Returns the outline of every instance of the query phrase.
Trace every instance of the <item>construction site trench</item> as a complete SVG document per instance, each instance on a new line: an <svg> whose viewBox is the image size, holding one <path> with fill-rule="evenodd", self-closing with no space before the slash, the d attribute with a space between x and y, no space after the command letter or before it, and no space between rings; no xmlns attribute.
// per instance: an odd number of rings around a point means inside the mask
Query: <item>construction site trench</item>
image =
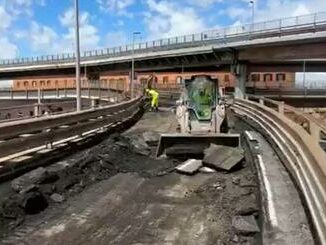
<svg viewBox="0 0 326 245"><path fill-rule="evenodd" d="M133 127L122 133L111 134L102 142L83 151L75 153L64 159L33 170L8 182L0 184L1 205L0 228L0 244L156 244L261 244L269 239L277 241L278 237L266 238L263 232L269 229L264 226L264 208L259 176L251 148L244 138L244 132L253 130L248 124L236 117L230 117L230 127L233 132L241 133L241 147L244 153L243 159L232 168L225 170L202 167L187 175L175 169L185 160L166 157L156 157L156 147L161 133L174 132L177 126L174 114L170 110L164 109L159 112L147 112ZM293 237L294 244L313 244L308 223L302 223L300 241ZM270 161L279 160L275 153L271 152ZM263 142L264 137L256 132Z"/></svg>

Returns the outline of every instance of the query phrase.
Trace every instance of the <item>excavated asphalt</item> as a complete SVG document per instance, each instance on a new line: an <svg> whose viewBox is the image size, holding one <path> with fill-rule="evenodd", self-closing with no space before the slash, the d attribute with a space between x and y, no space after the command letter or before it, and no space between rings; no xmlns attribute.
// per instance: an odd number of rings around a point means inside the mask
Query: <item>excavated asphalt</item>
<svg viewBox="0 0 326 245"><path fill-rule="evenodd" d="M28 189L28 193L39 193L45 198L46 206L36 214L26 214L26 201L19 202L21 196L26 194L10 193L10 198L4 198L1 212L12 215L12 219L0 218L0 244L138 244L256 244L259 239L259 233L245 231L240 233L232 227L232 221L240 215L252 215L254 221L259 219L258 189L255 171L250 161L244 161L241 167L230 172L200 173L193 176L187 176L176 173L174 167L180 162L170 159L154 159L155 147L148 147L142 140L144 131L161 133L173 131L176 127L174 115L168 111L162 111L158 113L146 113L136 125L122 135L113 135L98 145L65 159L54 167L56 177L46 178L30 187L29 182L18 182ZM57 170L59 165L65 165L64 169ZM54 202L53 194L61 202ZM48 168L39 172L49 172Z"/></svg>

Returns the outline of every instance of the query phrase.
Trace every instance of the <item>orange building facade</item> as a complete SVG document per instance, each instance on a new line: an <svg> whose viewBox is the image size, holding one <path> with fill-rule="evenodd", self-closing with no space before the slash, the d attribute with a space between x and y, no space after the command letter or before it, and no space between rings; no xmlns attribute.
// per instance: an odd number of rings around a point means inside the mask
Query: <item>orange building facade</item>
<svg viewBox="0 0 326 245"><path fill-rule="evenodd" d="M154 75L156 78L157 87L168 87L180 83L181 79L189 78L194 75L208 75L218 79L220 87L234 87L235 83L235 77L232 73L214 72L203 72L167 73L161 72L163 73L138 73L136 76L137 82L135 83L145 85L150 76ZM26 90L49 89L68 89L75 88L76 84L74 75L69 76L58 76L36 77L31 77L19 79L13 81L13 90ZM277 87L290 87L294 86L295 78L295 73L278 72L280 73L252 73L248 75L246 87L268 88ZM82 78L82 88L99 88L97 87L114 89L124 91L128 91L130 87L130 78L129 74L118 74L102 73L98 81L89 80L85 77Z"/></svg>
<svg viewBox="0 0 326 245"><path fill-rule="evenodd" d="M279 73L252 73L250 74L246 85L247 87L266 88L271 88L282 87L287 88L294 87L295 81L295 73L281 72L277 72Z"/></svg>

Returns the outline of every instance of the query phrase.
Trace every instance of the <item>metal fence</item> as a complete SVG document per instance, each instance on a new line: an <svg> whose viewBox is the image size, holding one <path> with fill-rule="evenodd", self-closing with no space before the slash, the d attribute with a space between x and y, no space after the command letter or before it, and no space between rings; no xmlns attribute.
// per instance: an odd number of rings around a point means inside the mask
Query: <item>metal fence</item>
<svg viewBox="0 0 326 245"><path fill-rule="evenodd" d="M133 49L135 53L145 53L149 51L179 48L193 46L197 46L204 45L208 43L223 43L225 44L240 41L250 40L264 37L264 35L278 35L287 34L291 31L309 30L311 29L317 31L319 27L326 27L326 12L312 14L261 22L239 26L225 27L227 28L206 31L199 33L157 40L127 45L116 47L82 52L81 57L82 61L96 59L121 56L131 54ZM73 61L75 57L75 53L62 53L64 54L48 55L33 57L0 60L0 67L42 64L60 63Z"/></svg>

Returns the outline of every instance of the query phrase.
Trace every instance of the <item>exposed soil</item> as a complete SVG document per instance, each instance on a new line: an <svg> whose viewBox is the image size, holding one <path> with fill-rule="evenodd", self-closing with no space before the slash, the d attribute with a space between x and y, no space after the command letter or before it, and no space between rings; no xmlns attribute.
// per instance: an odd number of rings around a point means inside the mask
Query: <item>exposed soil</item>
<svg viewBox="0 0 326 245"><path fill-rule="evenodd" d="M122 135L117 134L111 136L100 144L44 169L47 175L31 185L24 186L19 193L12 191L6 199L2 199L2 218L0 218L0 239L9 244L23 242L27 244L168 244L253 244L259 234L238 235L232 227L232 219L237 215L254 215L257 219L259 210L257 198L257 185L255 173L249 160L243 162L240 167L230 172L218 172L210 174L199 173L194 176L187 176L176 174L174 168L180 162L173 159L158 159L154 158L155 146L149 146L144 142L143 133L147 131L168 132L174 127L174 114L165 111L158 113L147 113L142 120L126 133ZM83 216L83 226L74 220L76 214ZM64 228L57 227L64 223Z"/></svg>

